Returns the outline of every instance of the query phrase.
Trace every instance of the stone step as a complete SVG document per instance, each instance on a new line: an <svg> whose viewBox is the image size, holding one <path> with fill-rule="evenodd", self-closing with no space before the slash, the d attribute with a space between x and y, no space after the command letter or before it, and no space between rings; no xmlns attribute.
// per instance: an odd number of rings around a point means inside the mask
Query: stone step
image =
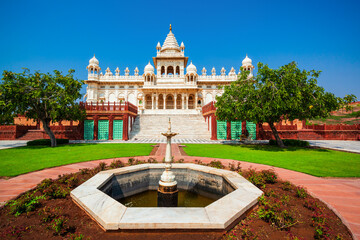
<svg viewBox="0 0 360 240"><path fill-rule="evenodd" d="M189 139L210 139L210 133L208 130L208 125L201 114L186 114L166 115L144 114L140 114L136 119L133 125L132 130L130 134L130 139L161 139L165 137L160 134L167 131L169 118L171 119L172 131L179 133L174 139L186 138Z"/></svg>

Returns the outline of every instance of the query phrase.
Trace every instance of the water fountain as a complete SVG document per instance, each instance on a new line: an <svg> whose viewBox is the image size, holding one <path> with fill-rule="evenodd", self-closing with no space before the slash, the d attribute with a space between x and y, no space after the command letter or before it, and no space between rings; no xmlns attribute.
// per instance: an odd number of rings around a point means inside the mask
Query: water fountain
<svg viewBox="0 0 360 240"><path fill-rule="evenodd" d="M172 164L171 145L171 138L178 133L171 132L171 123L169 118L168 131L163 134L167 139L165 163L153 164L143 164L104 171L97 174L71 192L71 196L74 202L87 212L104 230L165 229L226 229L239 219L243 214L256 204L262 191L235 172L189 163L178 163Z"/></svg>
<svg viewBox="0 0 360 240"><path fill-rule="evenodd" d="M171 142L171 138L177 135L178 133L171 132L171 122L169 117L169 124L168 131L161 134L167 138L166 148L165 161L165 170L161 176L159 183L157 203L158 207L177 207L178 203L178 194L177 183L175 180L175 176L171 169L172 163Z"/></svg>

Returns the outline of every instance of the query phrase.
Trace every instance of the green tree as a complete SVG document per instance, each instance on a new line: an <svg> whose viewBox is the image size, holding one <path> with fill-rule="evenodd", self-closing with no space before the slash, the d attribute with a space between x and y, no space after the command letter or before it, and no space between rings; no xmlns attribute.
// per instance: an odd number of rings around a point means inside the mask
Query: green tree
<svg viewBox="0 0 360 240"><path fill-rule="evenodd" d="M232 121L237 119L251 121L258 123L268 123L277 142L278 146L285 147L274 124L284 119L291 120L298 119L302 120L311 119L317 117L327 117L331 111L338 109L342 100L331 93L325 92L323 88L317 85L317 81L320 71L313 70L309 71L298 69L297 64L293 62L276 69L272 69L262 63L258 63L258 72L256 77L248 78L249 71L242 71L238 80L234 82L229 86L225 86L225 90L223 95L217 98L216 108L217 107L216 115L218 119Z"/></svg>
<svg viewBox="0 0 360 240"><path fill-rule="evenodd" d="M349 111L353 111L353 109L354 107L350 104L357 101L357 97L353 94L347 94L349 95L345 95L345 97L343 99L343 106L341 107L344 107L347 113Z"/></svg>
<svg viewBox="0 0 360 240"><path fill-rule="evenodd" d="M40 120L43 124L44 129L51 139L51 146L55 148L56 144L55 136L50 127L50 122L58 122L64 120L82 120L85 115L85 110L81 108L79 103L75 101L81 97L80 90L84 81L75 80L73 74L75 70L69 70L68 75L64 75L56 69L53 74L47 73L47 74L36 72L32 75L29 70L25 69L22 73L16 73L9 71L4 71L2 80L0 84L0 117L1 124L8 123L11 119L19 114L25 115L29 119Z"/></svg>

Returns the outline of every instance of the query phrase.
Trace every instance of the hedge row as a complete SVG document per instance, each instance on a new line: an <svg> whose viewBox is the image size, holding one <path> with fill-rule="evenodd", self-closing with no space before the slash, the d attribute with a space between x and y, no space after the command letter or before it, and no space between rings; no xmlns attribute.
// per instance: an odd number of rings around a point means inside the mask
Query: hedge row
<svg viewBox="0 0 360 240"><path fill-rule="evenodd" d="M307 147L309 146L309 142L301 140L289 139L282 139L283 142L285 146L294 146L303 147ZM270 140L269 143L269 145L277 145L277 144L276 140Z"/></svg>
<svg viewBox="0 0 360 240"><path fill-rule="evenodd" d="M37 139L39 140L34 140L27 142L27 146L51 146L51 140L49 139ZM66 144L70 143L69 142L69 139L56 139L57 145Z"/></svg>

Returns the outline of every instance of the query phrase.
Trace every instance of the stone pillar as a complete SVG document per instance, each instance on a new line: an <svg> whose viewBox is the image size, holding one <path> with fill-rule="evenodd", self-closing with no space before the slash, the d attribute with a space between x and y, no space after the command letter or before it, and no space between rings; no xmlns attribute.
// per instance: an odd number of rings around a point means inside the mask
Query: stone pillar
<svg viewBox="0 0 360 240"><path fill-rule="evenodd" d="M158 109L158 101L159 99L158 94L156 94L156 109Z"/></svg>
<svg viewBox="0 0 360 240"><path fill-rule="evenodd" d="M153 95L151 96L152 102L152 109L154 109L154 96Z"/></svg>
<svg viewBox="0 0 360 240"><path fill-rule="evenodd" d="M163 109L166 109L166 96L167 95L163 94Z"/></svg>
<svg viewBox="0 0 360 240"><path fill-rule="evenodd" d="M128 114L124 114L123 117L123 140L128 140Z"/></svg>
<svg viewBox="0 0 360 240"><path fill-rule="evenodd" d="M177 94L174 94L174 109L177 109Z"/></svg>
<svg viewBox="0 0 360 240"><path fill-rule="evenodd" d="M98 122L99 118L96 114L94 117L94 140L98 140Z"/></svg>
<svg viewBox="0 0 360 240"><path fill-rule="evenodd" d="M145 94L143 93L142 101L143 109L145 109L145 104L146 106L145 101Z"/></svg>
<svg viewBox="0 0 360 240"><path fill-rule="evenodd" d="M231 140L231 122L229 121L227 121L227 138L225 139L230 140Z"/></svg>
<svg viewBox="0 0 360 240"><path fill-rule="evenodd" d="M182 108L183 110L185 106L184 103L184 95L182 95Z"/></svg>
<svg viewBox="0 0 360 240"><path fill-rule="evenodd" d="M109 117L109 140L113 140L113 123L114 117L115 116L111 115Z"/></svg>
<svg viewBox="0 0 360 240"><path fill-rule="evenodd" d="M217 140L217 124L216 117L213 113L211 116L211 140Z"/></svg>
<svg viewBox="0 0 360 240"><path fill-rule="evenodd" d="M188 109L188 94L186 94L185 97L185 109Z"/></svg>
<svg viewBox="0 0 360 240"><path fill-rule="evenodd" d="M196 91L195 96L195 101L194 108L196 111L197 107L198 98L198 94Z"/></svg>

